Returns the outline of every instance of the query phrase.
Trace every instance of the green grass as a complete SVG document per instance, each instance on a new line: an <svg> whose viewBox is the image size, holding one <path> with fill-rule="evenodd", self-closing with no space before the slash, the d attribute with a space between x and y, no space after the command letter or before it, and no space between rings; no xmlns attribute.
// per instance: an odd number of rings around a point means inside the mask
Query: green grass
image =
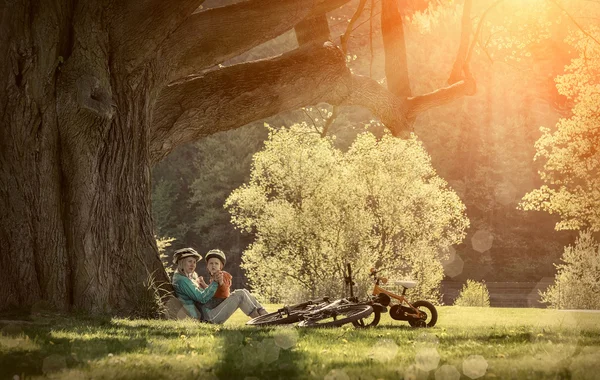
<svg viewBox="0 0 600 380"><path fill-rule="evenodd" d="M349 327L313 330L294 328L255 328L245 326L246 316L238 312L223 326L202 324L191 321L156 321L54 316L39 317L28 323L0 322L0 379L11 379L16 373L23 378L47 376L51 378L138 379L297 379L426 379L447 380L459 378L442 375L445 370L467 379L466 373L476 377L477 362L483 364L484 378L511 379L600 379L600 313L573 312L539 309L508 309L465 307L440 307L438 325L431 329L411 329L406 322L393 321L384 313L380 325L374 329L360 330Z"/></svg>

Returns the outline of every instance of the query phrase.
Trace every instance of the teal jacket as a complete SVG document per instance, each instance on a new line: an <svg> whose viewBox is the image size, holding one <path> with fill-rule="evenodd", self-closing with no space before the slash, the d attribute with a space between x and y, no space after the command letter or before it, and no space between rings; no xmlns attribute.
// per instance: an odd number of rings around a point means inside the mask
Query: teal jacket
<svg viewBox="0 0 600 380"><path fill-rule="evenodd" d="M187 277L175 271L172 281L177 297L183 304L185 308L193 318L199 319L200 316L193 302L198 302L203 304L209 301L214 295L218 287L218 283L214 281L205 289L200 289Z"/></svg>

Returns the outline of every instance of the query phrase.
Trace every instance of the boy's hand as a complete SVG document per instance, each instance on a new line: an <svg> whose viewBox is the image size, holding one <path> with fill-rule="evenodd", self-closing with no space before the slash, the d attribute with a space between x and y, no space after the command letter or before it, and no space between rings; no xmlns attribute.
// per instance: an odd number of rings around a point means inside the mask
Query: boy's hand
<svg viewBox="0 0 600 380"><path fill-rule="evenodd" d="M223 274L220 270L213 275L214 280L218 282L219 286L223 285Z"/></svg>

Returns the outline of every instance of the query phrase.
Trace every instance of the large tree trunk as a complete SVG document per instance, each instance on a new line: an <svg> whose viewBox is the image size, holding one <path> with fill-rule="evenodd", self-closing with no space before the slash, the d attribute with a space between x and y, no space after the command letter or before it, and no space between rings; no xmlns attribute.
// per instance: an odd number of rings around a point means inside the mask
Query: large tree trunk
<svg viewBox="0 0 600 380"><path fill-rule="evenodd" d="M136 77L135 85L115 67L111 67L104 9L92 4L79 4L75 10L67 3L61 7L46 1L3 9L0 48L0 86L7 90L0 93L1 118L0 133L0 245L2 252L0 259L0 309L27 307L43 300L62 310L76 308L92 311L132 311L145 296L144 283L148 273L154 273L158 281L168 281L155 249L150 212L150 181L148 124L150 112L152 71L143 69Z"/></svg>

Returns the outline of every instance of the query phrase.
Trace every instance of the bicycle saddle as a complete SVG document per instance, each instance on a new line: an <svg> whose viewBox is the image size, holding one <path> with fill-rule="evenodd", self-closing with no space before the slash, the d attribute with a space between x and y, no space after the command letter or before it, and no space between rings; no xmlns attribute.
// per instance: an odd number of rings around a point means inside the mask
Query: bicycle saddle
<svg viewBox="0 0 600 380"><path fill-rule="evenodd" d="M395 284L398 285L402 286L408 289L415 287L417 284L417 282L415 281L396 281Z"/></svg>

